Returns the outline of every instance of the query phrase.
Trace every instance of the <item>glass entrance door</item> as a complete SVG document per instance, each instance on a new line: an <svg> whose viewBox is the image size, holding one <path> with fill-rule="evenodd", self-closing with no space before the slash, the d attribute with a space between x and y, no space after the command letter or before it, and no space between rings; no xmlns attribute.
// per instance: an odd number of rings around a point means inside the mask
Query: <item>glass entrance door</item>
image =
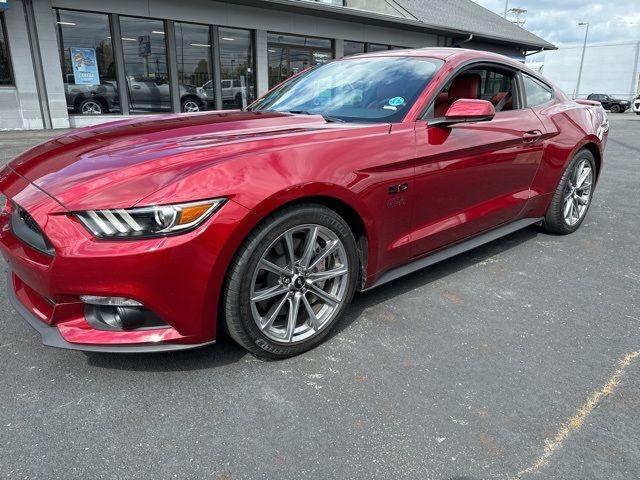
<svg viewBox="0 0 640 480"><path fill-rule="evenodd" d="M289 76L295 75L305 69L312 65L312 51L308 49L292 48L288 48L289 64Z"/></svg>

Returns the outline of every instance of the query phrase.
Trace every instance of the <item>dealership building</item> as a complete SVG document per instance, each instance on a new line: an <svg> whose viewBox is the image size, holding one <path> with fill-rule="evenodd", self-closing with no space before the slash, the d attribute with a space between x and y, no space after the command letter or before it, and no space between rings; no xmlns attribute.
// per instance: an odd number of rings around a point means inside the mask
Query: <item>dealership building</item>
<svg viewBox="0 0 640 480"><path fill-rule="evenodd" d="M448 46L495 51L523 61L528 53L556 47L469 0L248 0L228 1L192 0L0 0L0 130L80 127L129 116L163 112L191 112L204 110L241 108L279 82L304 69L337 58L373 51L419 47Z"/></svg>

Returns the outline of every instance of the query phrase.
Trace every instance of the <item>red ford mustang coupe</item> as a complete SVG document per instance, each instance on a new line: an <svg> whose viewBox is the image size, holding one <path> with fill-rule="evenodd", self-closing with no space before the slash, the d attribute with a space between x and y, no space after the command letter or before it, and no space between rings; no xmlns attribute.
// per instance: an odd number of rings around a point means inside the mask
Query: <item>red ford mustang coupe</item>
<svg viewBox="0 0 640 480"><path fill-rule="evenodd" d="M573 101L537 73L500 55L460 49L421 49L370 54L339 60L310 69L280 84L244 111L146 117L75 130L23 153L1 171L0 247L11 269L9 295L15 307L42 336L45 345L91 351L134 352L178 350L213 343L223 328L248 351L267 358L281 358L305 352L323 340L347 309L355 291L364 291L537 222L550 232L565 234L575 231L585 218L602 164L608 129L607 116L598 102Z"/></svg>

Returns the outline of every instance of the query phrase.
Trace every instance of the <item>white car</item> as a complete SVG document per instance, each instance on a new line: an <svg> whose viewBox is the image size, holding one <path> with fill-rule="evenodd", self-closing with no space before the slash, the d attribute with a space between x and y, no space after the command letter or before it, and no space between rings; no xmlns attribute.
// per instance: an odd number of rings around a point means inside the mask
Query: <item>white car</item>
<svg viewBox="0 0 640 480"><path fill-rule="evenodd" d="M633 111L638 115L640 115L640 95L637 95L633 103Z"/></svg>

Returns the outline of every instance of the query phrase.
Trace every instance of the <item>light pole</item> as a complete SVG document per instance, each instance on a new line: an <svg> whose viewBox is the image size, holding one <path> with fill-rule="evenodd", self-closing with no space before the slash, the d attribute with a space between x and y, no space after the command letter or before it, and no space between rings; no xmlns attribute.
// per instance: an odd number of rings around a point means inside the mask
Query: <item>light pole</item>
<svg viewBox="0 0 640 480"><path fill-rule="evenodd" d="M577 81L576 90L574 95L574 99L579 96L579 92L584 60L585 55L589 26L589 22L579 22L578 25L581 26L586 26L584 41L581 58L578 77Z"/></svg>
<svg viewBox="0 0 640 480"><path fill-rule="evenodd" d="M506 19L507 18L508 8L508 2L509 4L508 0L505 0L505 1L504 18Z"/></svg>

